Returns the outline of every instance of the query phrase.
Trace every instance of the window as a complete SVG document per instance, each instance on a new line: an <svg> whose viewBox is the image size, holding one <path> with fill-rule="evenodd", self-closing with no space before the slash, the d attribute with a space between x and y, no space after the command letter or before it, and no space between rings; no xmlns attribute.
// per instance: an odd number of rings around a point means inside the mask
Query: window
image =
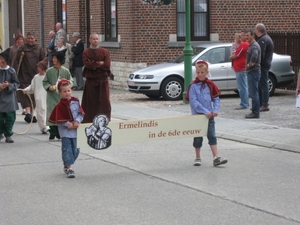
<svg viewBox="0 0 300 225"><path fill-rule="evenodd" d="M58 0L57 3L57 22L61 22L63 25L63 29L66 30L66 25L67 27L66 20L66 0Z"/></svg>
<svg viewBox="0 0 300 225"><path fill-rule="evenodd" d="M226 55L226 49L225 47L221 47L219 48L215 48L208 51L199 58L198 60L203 60L209 62L211 64L217 64L222 63L229 62L228 56L227 58Z"/></svg>
<svg viewBox="0 0 300 225"><path fill-rule="evenodd" d="M209 33L210 35L209 26L209 0L191 0L190 16L191 26L191 41L209 41L210 38ZM185 11L186 13L185 4L185 0L177 0L177 40L179 41L183 41L185 40L186 32L186 18Z"/></svg>
<svg viewBox="0 0 300 225"><path fill-rule="evenodd" d="M113 41L117 42L117 4L117 0L105 0L105 41Z"/></svg>

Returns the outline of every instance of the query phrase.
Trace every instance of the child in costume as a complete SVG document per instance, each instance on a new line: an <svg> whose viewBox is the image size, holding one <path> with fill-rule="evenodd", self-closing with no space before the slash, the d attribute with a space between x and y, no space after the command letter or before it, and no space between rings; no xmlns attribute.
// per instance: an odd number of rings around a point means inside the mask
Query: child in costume
<svg viewBox="0 0 300 225"><path fill-rule="evenodd" d="M64 171L68 178L74 178L75 176L74 170L71 167L76 160L78 156L80 151L77 147L77 129L82 121L84 116L84 112L80 105L79 100L76 98L71 96L72 92L70 83L67 79L63 79L59 81L57 86L61 99L56 105L53 110L49 118L49 122L57 124L58 128L59 134L62 140L62 158L64 166Z"/></svg>
<svg viewBox="0 0 300 225"><path fill-rule="evenodd" d="M64 78L65 79L69 80L71 86L73 86L73 79L68 69L62 66L64 64L65 60L65 55L66 49L61 51L57 51L52 54L54 66L49 68L46 72L45 78L44 78L43 82L43 86L44 88L47 92L47 111L46 118L49 119L49 117L53 109L60 99L60 96L57 91L57 85L60 80ZM49 137L49 141L51 141L55 139L55 137L60 140L60 136L58 130L57 125L49 122L49 120L47 120L47 124L50 128L49 133L50 133Z"/></svg>
<svg viewBox="0 0 300 225"><path fill-rule="evenodd" d="M217 144L217 140L215 132L215 123L214 118L218 115L220 104L220 97L219 99L220 92L218 88L213 81L209 80L206 76L209 74L208 65L205 61L197 61L196 64L196 73L197 75L195 79L188 88L186 99L190 101L191 111L192 115L199 114L204 114L209 120L208 127L207 136L209 143L213 156L213 165L216 166L227 163L227 159L223 159L218 156ZM202 146L203 141L203 137L194 137L193 145L195 149L196 157L194 162L194 166L200 166L201 164L200 150Z"/></svg>
<svg viewBox="0 0 300 225"><path fill-rule="evenodd" d="M10 49L9 48L0 53L0 140L6 137L5 143L12 143L14 142L12 138L13 132L12 130L16 119L16 110L18 110L18 103L16 95L16 91L19 86L19 81L17 77L16 73L14 69L8 65L9 63L9 53Z"/></svg>
<svg viewBox="0 0 300 225"><path fill-rule="evenodd" d="M37 120L40 130L43 134L47 134L49 129L50 129L49 126L46 126L46 99L47 93L44 88L43 86L43 82L48 65L48 58L43 59L45 60L40 61L37 65L37 69L39 73L35 75L31 82L31 85L22 90L24 94L26 93L30 94L34 94L35 98L35 103L36 107L35 109Z"/></svg>

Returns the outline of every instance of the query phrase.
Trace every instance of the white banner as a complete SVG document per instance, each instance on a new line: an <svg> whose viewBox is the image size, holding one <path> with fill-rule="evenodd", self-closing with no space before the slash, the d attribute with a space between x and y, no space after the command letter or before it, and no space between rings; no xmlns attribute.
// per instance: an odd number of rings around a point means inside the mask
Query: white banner
<svg viewBox="0 0 300 225"><path fill-rule="evenodd" d="M113 120L109 122L106 115L97 115L94 119L93 123L85 124L81 124L78 129L78 147L82 148L89 147L99 150L107 148L112 144L120 144L149 141L162 140L174 138L196 137L205 136L207 135L208 123L208 118L204 115L191 115L175 117L148 119L120 120Z"/></svg>

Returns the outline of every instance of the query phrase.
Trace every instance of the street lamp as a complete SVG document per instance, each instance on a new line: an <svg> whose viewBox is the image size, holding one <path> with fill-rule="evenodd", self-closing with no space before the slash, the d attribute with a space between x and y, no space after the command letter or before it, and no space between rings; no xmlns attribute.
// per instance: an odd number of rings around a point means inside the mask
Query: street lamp
<svg viewBox="0 0 300 225"><path fill-rule="evenodd" d="M191 46L191 36L190 9L190 0L185 0L186 21L186 29L185 46L183 51L184 55L184 82L183 101L184 103L188 103L188 102L185 97L188 87L192 80L192 60L193 50Z"/></svg>

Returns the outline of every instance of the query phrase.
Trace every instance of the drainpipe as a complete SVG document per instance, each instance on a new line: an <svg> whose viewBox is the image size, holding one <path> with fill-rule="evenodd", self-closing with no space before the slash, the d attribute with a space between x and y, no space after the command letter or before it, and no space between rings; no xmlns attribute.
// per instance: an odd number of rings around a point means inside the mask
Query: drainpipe
<svg viewBox="0 0 300 225"><path fill-rule="evenodd" d="M43 48L44 46L44 15L43 4L43 0L40 0L40 44Z"/></svg>

